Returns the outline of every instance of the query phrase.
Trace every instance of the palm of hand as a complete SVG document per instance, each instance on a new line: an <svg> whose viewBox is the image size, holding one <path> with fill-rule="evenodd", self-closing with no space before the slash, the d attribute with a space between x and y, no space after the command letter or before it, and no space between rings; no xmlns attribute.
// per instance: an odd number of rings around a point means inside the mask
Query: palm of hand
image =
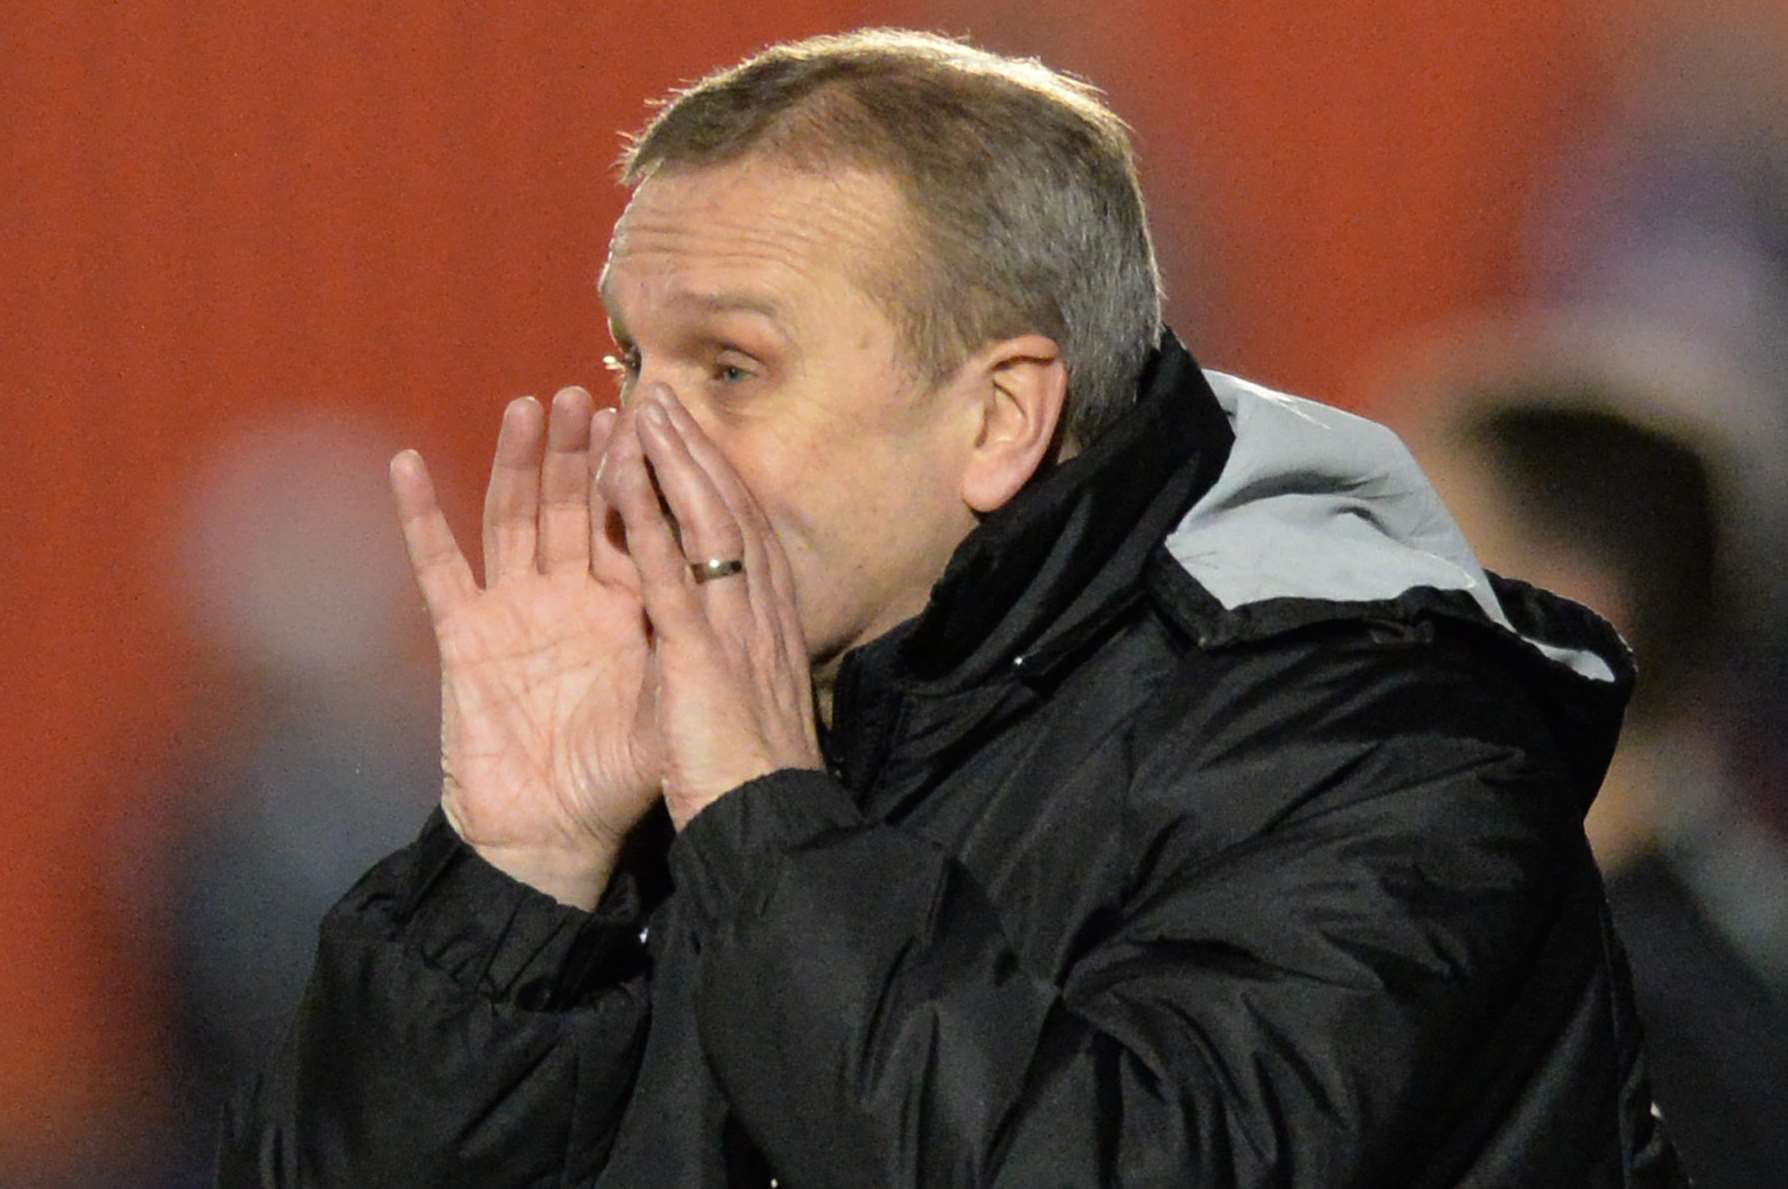
<svg viewBox="0 0 1788 1189"><path fill-rule="evenodd" d="M646 622L635 567L612 535L608 511L593 493L595 468L613 425L613 414L593 414L590 394L574 387L557 395L550 425L531 397L510 403L498 439L484 513L485 584L481 589L451 532L419 455L407 450L392 461L392 484L410 558L437 636L443 667L442 808L453 827L484 859L564 902L592 908L609 878L622 839L658 795L663 764L655 718L656 670L649 662Z"/></svg>
<svg viewBox="0 0 1788 1189"><path fill-rule="evenodd" d="M442 659L444 808L464 838L481 848L550 850L573 854L597 846L613 848L656 799L662 763L655 721L644 613L636 593L582 573L512 576L436 624Z"/></svg>

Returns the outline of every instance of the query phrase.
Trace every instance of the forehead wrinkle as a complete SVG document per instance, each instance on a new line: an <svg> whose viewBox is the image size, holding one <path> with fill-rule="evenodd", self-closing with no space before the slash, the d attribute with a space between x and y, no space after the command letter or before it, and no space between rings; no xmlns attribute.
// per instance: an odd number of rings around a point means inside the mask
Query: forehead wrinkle
<svg viewBox="0 0 1788 1189"><path fill-rule="evenodd" d="M599 293L612 321L625 323L630 299L639 306L719 317L742 316L754 319L786 344L795 338L800 322L800 305L787 300L776 284L755 276L742 281L732 277L695 274L677 267L662 269L649 263L643 270L628 270L625 255L618 255L619 268L605 269ZM618 272L623 279L615 281Z"/></svg>
<svg viewBox="0 0 1788 1189"><path fill-rule="evenodd" d="M903 210L906 202L888 179L856 172L824 178L761 164L742 173L658 175L642 184L614 229L609 258L661 255L671 260L704 256L723 266L777 265L817 282L817 266L830 262L841 276L857 285L874 260L887 254L894 228L889 213ZM740 191L769 190L762 203L740 202Z"/></svg>
<svg viewBox="0 0 1788 1189"><path fill-rule="evenodd" d="M617 272L624 273L634 294L649 290L652 300L711 314L746 313L761 316L786 338L797 309L788 302L776 274L794 275L816 285L819 281L802 253L789 251L784 244L767 237L725 237L723 233L697 233L693 241L687 230L647 227L617 238L599 288L604 304L613 312L618 296L614 282Z"/></svg>
<svg viewBox="0 0 1788 1189"><path fill-rule="evenodd" d="M705 313L720 315L739 313L756 315L771 323L780 333L790 314L783 303L772 292L730 288L696 289L673 281L669 286L668 300L674 304L691 306ZM617 295L610 283L611 271L606 264L598 280L598 293L605 307L613 314Z"/></svg>
<svg viewBox="0 0 1788 1189"><path fill-rule="evenodd" d="M804 228L781 226L767 229L754 222L732 222L655 219L618 231L611 249L611 262L631 258L676 266L687 262L748 269L770 264L816 281L815 250L824 237Z"/></svg>

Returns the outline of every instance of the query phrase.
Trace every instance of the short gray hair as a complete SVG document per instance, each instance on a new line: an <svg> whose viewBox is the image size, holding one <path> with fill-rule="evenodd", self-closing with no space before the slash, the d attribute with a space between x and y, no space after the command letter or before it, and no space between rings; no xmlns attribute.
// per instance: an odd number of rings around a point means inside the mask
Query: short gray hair
<svg viewBox="0 0 1788 1189"><path fill-rule="evenodd" d="M1064 436L1084 448L1133 404L1139 375L1161 336L1161 284L1127 128L1090 85L1029 59L1006 58L939 35L878 28L778 45L675 93L621 157L622 181L635 187L661 167L703 167L759 153L808 171L850 166L891 178L916 214L922 272L886 268L863 282L897 325L910 366L931 386L942 382L984 343L1024 333L1045 333L1060 345L1070 382Z"/></svg>

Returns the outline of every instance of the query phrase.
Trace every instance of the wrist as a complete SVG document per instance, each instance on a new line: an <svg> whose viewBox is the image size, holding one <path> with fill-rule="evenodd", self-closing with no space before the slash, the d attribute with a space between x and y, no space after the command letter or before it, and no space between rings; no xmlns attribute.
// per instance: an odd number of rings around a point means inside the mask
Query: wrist
<svg viewBox="0 0 1788 1189"><path fill-rule="evenodd" d="M684 789L667 788L664 797L666 807L675 829L680 833L695 816L733 790L776 770L776 765L766 762L740 764L723 772L705 773L703 779Z"/></svg>
<svg viewBox="0 0 1788 1189"><path fill-rule="evenodd" d="M588 847L571 849L560 847L489 843L470 836L449 808L445 814L446 820L463 842L489 864L513 879L551 897L559 903L585 911L593 910L607 886L618 857L618 848L591 842Z"/></svg>
<svg viewBox="0 0 1788 1189"><path fill-rule="evenodd" d="M472 846L480 857L512 878L552 898L559 903L587 912L593 911L606 888L613 870L613 858L595 864L557 856Z"/></svg>

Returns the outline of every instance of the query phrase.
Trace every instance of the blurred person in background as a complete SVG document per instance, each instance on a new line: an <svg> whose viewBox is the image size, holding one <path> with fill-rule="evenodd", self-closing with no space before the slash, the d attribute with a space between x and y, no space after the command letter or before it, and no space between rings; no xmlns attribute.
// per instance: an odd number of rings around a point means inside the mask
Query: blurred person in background
<svg viewBox="0 0 1788 1189"><path fill-rule="evenodd" d="M1587 323L1597 359L1608 360L1607 328L1618 325L1644 331L1623 333L1619 350L1677 375L1669 353L1716 361L1720 382L1679 384L1671 400L1677 415L1714 431L1735 471L1724 530L1732 546L1730 648L1721 662L1735 673L1727 692L1734 721L1729 764L1751 813L1784 840L1788 835L1788 687L1788 476L1788 168L1788 5L1740 3L1706 11L1683 8L1646 53L1634 57L1610 111L1561 156L1554 183L1536 196L1529 247L1532 302L1540 308L1571 308L1573 322Z"/></svg>
<svg viewBox="0 0 1788 1189"><path fill-rule="evenodd" d="M1736 437L1770 433L1768 423L1699 425L1684 406L1737 382L1730 371L1691 378L1682 360L1646 369L1643 353L1621 349L1621 365L1595 366L1597 336L1567 320L1537 321L1488 341L1481 332L1456 338L1450 375L1403 401L1411 444L1489 570L1514 575L1603 610L1633 648L1639 674L1620 742L1586 826L1629 957L1660 1109L1701 1189L1750 1189L1776 1183L1788 1160L1788 932L1788 851L1757 816L1733 776L1732 741L1760 692L1746 689L1747 669L1728 664L1731 649L1750 637L1739 591L1755 559L1742 548L1743 468L1733 462ZM1670 337L1653 327L1639 338L1656 349Z"/></svg>
<svg viewBox="0 0 1788 1189"><path fill-rule="evenodd" d="M187 610L212 678L167 785L181 808L166 857L150 870L131 863L126 895L156 921L175 1004L168 1067L174 1079L156 1120L168 1185L191 1185L209 1173L217 1143L216 1124L227 1089L265 1059L302 988L315 946L315 922L359 871L412 834L439 764L428 644L411 579L391 548L388 497L379 479L388 429L359 414L316 408L245 426L215 449L193 477L173 532L177 599ZM139 1167L132 1184L156 1183Z"/></svg>
<svg viewBox="0 0 1788 1189"><path fill-rule="evenodd" d="M1666 790L1635 812L1638 861L1623 870L1630 847L1604 842L1615 910L1637 924L1626 931L1658 1065L1657 1093L1699 1179L1715 1186L1779 1184L1787 1167L1788 1101L1782 1040L1788 990L1788 615L1788 135L1788 7L1741 3L1708 11L1683 9L1649 51L1634 58L1609 113L1560 158L1556 183L1537 198L1530 245L1533 302L1572 313L1473 350L1479 371L1472 383L1436 385L1419 400L1475 389L1513 397L1508 361L1526 359L1552 396L1599 394L1589 405L1692 451L1711 475L1718 583L1713 613L1684 624L1695 606L1674 608L1699 672L1679 683L1682 666L1656 653L1677 644L1631 623L1641 671L1634 715L1641 737L1664 737L1645 723L1670 722L1672 767L1695 778L1647 781ZM1693 550L1661 531L1652 545L1660 556L1642 566L1603 543L1597 572L1641 603L1657 603L1667 591L1665 554L1692 556ZM1580 475L1554 478L1593 507L1603 501ZM1655 766L1617 758L1614 772ZM1496 465L1480 454L1472 470Z"/></svg>

